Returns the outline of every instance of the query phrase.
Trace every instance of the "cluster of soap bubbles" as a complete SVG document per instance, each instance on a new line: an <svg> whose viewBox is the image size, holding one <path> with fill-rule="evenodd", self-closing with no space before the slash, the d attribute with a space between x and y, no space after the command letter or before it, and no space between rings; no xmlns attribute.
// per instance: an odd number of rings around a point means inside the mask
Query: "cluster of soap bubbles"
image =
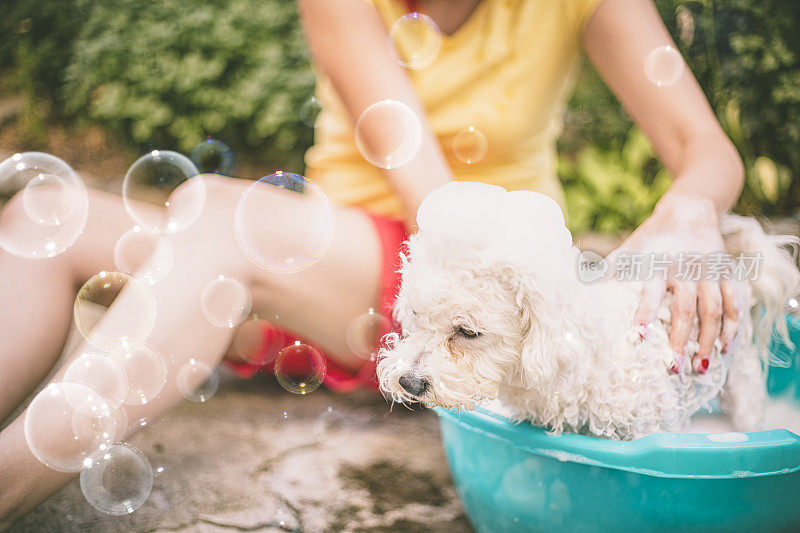
<svg viewBox="0 0 800 533"><path fill-rule="evenodd" d="M376 167L389 170L401 167L412 161L421 148L423 132L419 118L407 104L392 100L384 100L370 105L359 117L355 126L354 135L356 147L364 159ZM433 63L439 54L442 42L442 34L433 20L420 12L411 12L400 17L392 25L389 32L389 51L399 64L410 70L424 69ZM488 151L488 141L484 133L471 124L455 135L452 141L452 150L456 159L466 164L474 164L484 159ZM313 104L309 102L301 109L301 117L304 121Z"/></svg>
<svg viewBox="0 0 800 533"><path fill-rule="evenodd" d="M24 433L30 452L45 465L61 472L80 472L80 487L87 501L99 511L114 515L128 514L136 510L147 500L153 485L153 471L145 455L131 445L122 442L129 429L142 429L149 426L150 420L144 417L130 424L124 405L144 405L156 398L167 382L167 366L159 354L147 345L133 345L123 342L108 354L99 352L85 352L68 364L61 381L52 383L38 394L27 408L24 421ZM209 385L206 379L212 373L206 365L192 360L178 372L177 383L182 392L202 401L213 394L217 384Z"/></svg>
<svg viewBox="0 0 800 533"><path fill-rule="evenodd" d="M83 354L71 364L64 376L64 381L50 384L33 399L26 412L24 423L24 434L30 450L35 457L46 466L62 472L81 472L81 488L88 502L98 510L111 514L126 514L134 511L146 500L152 488L152 471L144 455L128 445L119 444L129 428L126 411L121 407L127 396L126 388L127 374L109 358L101 354ZM132 464L127 455L137 453L137 462Z"/></svg>
<svg viewBox="0 0 800 533"><path fill-rule="evenodd" d="M125 405L146 405L160 394L167 381L168 368L161 355L143 342L154 326L155 300L145 284L125 273L104 271L91 278L80 290L74 304L75 327L92 348L81 354L69 363L60 382L51 383L33 399L26 412L24 423L25 438L33 455L46 466L64 472L80 472L80 483L83 494L92 506L105 513L117 515L133 512L147 499L152 488L153 472L144 454L122 441L129 428L147 426L144 418L129 426ZM104 313L117 298L125 299L129 309L123 318Z"/></svg>
<svg viewBox="0 0 800 533"><path fill-rule="evenodd" d="M166 386L170 374L163 355L146 343L154 328L157 312L153 288L170 274L175 254L172 236L194 224L204 209L207 192L200 170L224 175L233 168L233 155L225 144L210 138L194 148L191 159L169 150L154 150L140 157L127 171L122 188L123 203L134 225L117 240L113 252L115 270L104 270L91 277L79 290L72 307L75 326L88 345L64 370L62 379L47 386L33 400L25 413L24 432L29 449L42 464L61 472L80 472L80 486L88 502L102 512L114 515L130 514L148 499L155 475L144 453L123 441L128 431L149 427L150 420L144 417L129 424L126 406L142 406L154 401ZM253 183L241 198L232 216L237 243L254 264L271 272L290 273L314 266L327 251L333 238L334 216L331 204L316 184L297 174L277 172ZM0 212L0 248L25 258L47 258L60 254L74 244L86 225L89 198L84 184L66 163L51 155L31 152L15 155L0 164L0 201L6 204ZM237 328L233 347L252 358L261 350L267 322L251 316L252 299L248 288L241 281L222 274L210 280L198 298L204 317L217 328ZM280 386L294 394L310 394L322 384L328 370L325 358L317 348L299 341L275 348L274 371ZM375 156L387 169L405 163L418 151L422 133L417 117L406 105L386 101L373 108L376 119L398 113L401 130L400 143ZM219 372L194 357L178 369L173 379L177 390L191 402L205 402L215 394L219 385ZM348 342L357 356L372 360L389 321L371 308L348 327ZM342 414L330 409L321 415L314 432L327 437L346 435ZM113 304L123 302L124 316ZM369 113L361 127L371 127Z"/></svg>

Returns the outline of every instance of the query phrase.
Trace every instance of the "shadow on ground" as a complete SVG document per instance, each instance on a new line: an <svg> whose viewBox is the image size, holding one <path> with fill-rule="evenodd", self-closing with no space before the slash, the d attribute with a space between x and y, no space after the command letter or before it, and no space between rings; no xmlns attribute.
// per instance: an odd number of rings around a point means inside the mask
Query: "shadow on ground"
<svg viewBox="0 0 800 533"><path fill-rule="evenodd" d="M224 374L218 393L206 403L184 403L128 441L146 454L156 474L152 493L143 506L130 515L119 517L102 514L87 503L76 480L13 527L15 533L34 531L93 532L121 531L132 532L319 531L442 532L455 533L472 531L455 492L442 448L435 414L428 411L411 412L400 406L391 410L385 400L374 392L340 396L321 389L306 396L296 396L280 389L269 375L245 382Z"/></svg>

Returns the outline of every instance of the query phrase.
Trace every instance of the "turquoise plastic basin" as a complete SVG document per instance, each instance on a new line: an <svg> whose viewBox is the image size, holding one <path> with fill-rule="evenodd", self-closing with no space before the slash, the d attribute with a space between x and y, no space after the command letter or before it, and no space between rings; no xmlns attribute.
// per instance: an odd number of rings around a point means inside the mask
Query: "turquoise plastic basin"
<svg viewBox="0 0 800 533"><path fill-rule="evenodd" d="M621 442L573 434L550 436L542 429L526 424L514 425L502 416L480 409L460 414L438 408L443 439L454 481L471 522L478 532L629 531L800 531L800 436L783 429L729 435L735 442L716 442L701 434L657 433L634 441ZM800 401L800 354L776 343L772 351L794 363L787 368L770 368L769 393ZM792 340L800 348L800 319L788 318Z"/></svg>

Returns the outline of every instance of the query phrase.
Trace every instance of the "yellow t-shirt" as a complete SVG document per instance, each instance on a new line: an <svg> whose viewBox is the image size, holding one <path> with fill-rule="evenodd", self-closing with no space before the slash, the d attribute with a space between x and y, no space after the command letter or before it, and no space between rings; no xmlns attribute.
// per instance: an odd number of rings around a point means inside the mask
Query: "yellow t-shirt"
<svg viewBox="0 0 800 533"><path fill-rule="evenodd" d="M407 70L456 179L496 184L511 190L528 189L548 194L563 204L562 191L556 175L555 141L561 129L565 101L573 86L583 27L602 0L482 0L462 26L451 37L443 34L439 53L430 65L419 70ZM363 159L355 147L353 122L328 79L319 77L316 96L322 107L315 126L315 143L306 153L307 176L318 183L333 202L340 205L360 206L373 213L395 217L402 216L401 200L380 170ZM482 160L468 164L454 152L453 143L455 135L471 127L482 132L488 141L488 150ZM407 12L403 0L368 0L378 11L387 28Z"/></svg>

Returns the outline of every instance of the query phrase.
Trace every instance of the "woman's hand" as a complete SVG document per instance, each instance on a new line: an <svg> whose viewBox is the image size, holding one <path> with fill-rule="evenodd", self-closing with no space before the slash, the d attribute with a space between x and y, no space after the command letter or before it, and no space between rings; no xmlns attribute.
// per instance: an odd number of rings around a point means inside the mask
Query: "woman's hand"
<svg viewBox="0 0 800 533"><path fill-rule="evenodd" d="M703 262L712 254L725 252L719 226L719 218L713 202L705 197L670 191L662 197L651 216L610 256L610 264L620 272L620 258L628 256L666 263L661 273L644 282L635 322L643 339L646 335L648 324L653 322L667 290L672 292L670 344L674 354L674 361L670 368L671 372L681 372L686 362L686 353L695 318L699 318L700 328L697 340L699 348L692 361L694 371L702 374L706 371L715 341L720 338L722 353L726 353L736 334L738 313L733 281L727 275L709 276ZM690 274L680 266L689 256L700 259L702 268Z"/></svg>

